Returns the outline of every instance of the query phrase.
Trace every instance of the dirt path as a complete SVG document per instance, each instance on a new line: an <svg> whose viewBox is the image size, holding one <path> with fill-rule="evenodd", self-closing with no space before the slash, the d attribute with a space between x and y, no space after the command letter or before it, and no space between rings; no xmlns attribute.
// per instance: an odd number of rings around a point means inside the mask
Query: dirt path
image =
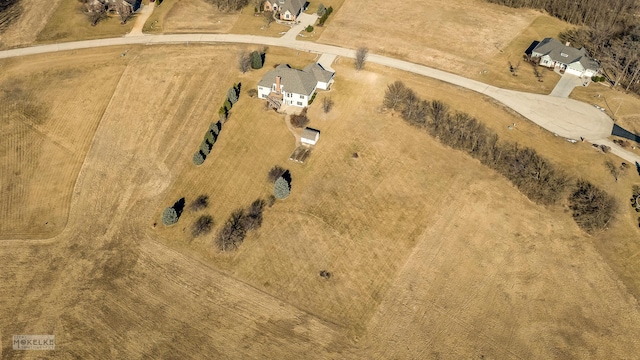
<svg viewBox="0 0 640 360"><path fill-rule="evenodd" d="M290 115L286 114L284 117L285 124L287 128L291 133L294 137L296 141L296 147L300 146L301 144L301 135L296 130L293 126L290 121Z"/></svg>

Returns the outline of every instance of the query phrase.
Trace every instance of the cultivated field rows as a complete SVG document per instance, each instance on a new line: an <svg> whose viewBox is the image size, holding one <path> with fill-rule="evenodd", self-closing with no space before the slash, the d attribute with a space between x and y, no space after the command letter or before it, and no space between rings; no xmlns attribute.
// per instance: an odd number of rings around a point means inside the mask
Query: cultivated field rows
<svg viewBox="0 0 640 360"><path fill-rule="evenodd" d="M1 81L2 109L1 113L3 132L1 156L4 170L1 175L3 186L0 196L0 238L29 237L37 234L43 237L51 236L61 231L65 225L72 187L91 141L95 130L112 95L113 90L124 67L124 63L106 63L102 60L72 69L56 60L49 62L47 69L23 66L18 62L9 62Z"/></svg>

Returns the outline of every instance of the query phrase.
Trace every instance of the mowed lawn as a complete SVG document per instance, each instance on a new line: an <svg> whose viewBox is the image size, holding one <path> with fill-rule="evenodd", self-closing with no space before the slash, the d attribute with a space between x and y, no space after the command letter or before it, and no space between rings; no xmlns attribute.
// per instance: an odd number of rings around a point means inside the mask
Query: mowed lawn
<svg viewBox="0 0 640 360"><path fill-rule="evenodd" d="M96 129L124 69L126 62L118 56L122 49L111 48L78 52L71 66L65 54L50 54L2 61L3 72L0 76L0 131L3 135L0 141L0 185L0 239L49 237L62 230L65 226L74 183Z"/></svg>
<svg viewBox="0 0 640 360"><path fill-rule="evenodd" d="M475 197L487 192L504 191L505 181L462 153L448 149L423 132L407 125L395 115L379 111L384 89L389 82L400 78L425 98L443 100L456 109L471 113L506 139L534 147L573 176L583 176L602 185L614 183L601 165L606 157L593 151L587 144L572 144L556 137L476 94L434 81L371 65L368 71L354 72L346 59L335 64L338 74L332 91L320 93L310 108L311 126L321 131L321 138L307 163L302 165L286 160L294 147L294 138L285 127L283 116L264 109L262 101L246 97L246 91L255 85L266 69L241 76L243 92L209 157L201 168L189 164L165 196L164 207L185 196L188 204L199 195L209 195L211 203L209 208L196 213L186 210L177 225L166 229L160 222L161 208L156 213L157 232L167 243L207 262L226 273L322 318L361 333L416 244L442 216L439 212L455 203L475 209ZM266 209L263 228L250 234L237 252L224 254L214 248L214 235L233 210L247 206L256 198L266 198L273 190L266 178L267 172L274 164L290 169L293 178L291 196ZM189 226L203 214L213 215L216 225L211 235L192 238ZM588 242L588 238L576 229L568 212L554 211L564 217L560 227ZM481 237L475 222L447 230ZM330 96L337 103L329 115L321 112L320 105L323 96ZM529 206L529 200L519 195L500 204L508 214L511 202L517 201L519 206ZM540 224L527 225L528 236L536 236L541 228L549 229L543 217ZM188 161L200 142L198 137L184 153L184 161ZM496 221L490 208L485 208L486 222ZM612 191L620 198L624 196L625 183ZM318 276L321 269L333 273L329 281ZM637 233L623 217L626 233ZM203 121L200 126L203 136L209 122ZM516 131L506 128L516 122ZM533 212L547 210L538 206ZM485 201L482 195L477 206ZM475 190L469 193L471 183Z"/></svg>
<svg viewBox="0 0 640 360"><path fill-rule="evenodd" d="M264 109L263 102L243 96L233 109L230 121L224 126L211 154L202 167L190 166L180 175L166 200L167 207L184 195L189 202L202 193L211 197L211 207L195 214L187 210L176 227L166 228L159 224L159 234L181 247L189 247L209 258L212 265L277 297L337 324L361 330L417 239L425 229L432 214L444 195L473 178L448 165L451 159L446 150L429 138L398 122L371 115L380 100L370 93L358 92L361 83L339 76L334 89L337 106L326 119L314 116L310 125L322 131L320 142L305 165L290 162L288 158L295 145L294 137L287 131L283 116ZM213 215L219 227L234 209L247 206L257 197L266 198L273 190L266 173L274 165L286 166L292 173L292 195L265 211L264 226L258 231L250 234L236 253L223 254L214 248L213 235L192 239L188 227L201 212ZM318 275L322 269L333 273L329 282ZM194 143L185 156L185 162L198 145ZM350 94L348 99L337 94Z"/></svg>

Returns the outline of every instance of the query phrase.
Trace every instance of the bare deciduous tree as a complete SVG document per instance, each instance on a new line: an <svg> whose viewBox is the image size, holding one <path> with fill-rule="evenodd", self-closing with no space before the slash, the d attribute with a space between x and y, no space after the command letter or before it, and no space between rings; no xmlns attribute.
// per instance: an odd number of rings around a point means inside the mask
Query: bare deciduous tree
<svg viewBox="0 0 640 360"><path fill-rule="evenodd" d="M329 97L323 97L322 104L322 106L324 113L329 113L332 108L334 103L332 99Z"/></svg>
<svg viewBox="0 0 640 360"><path fill-rule="evenodd" d="M575 189L569 198L570 207L573 212L574 221L584 230L589 233L605 229L613 218L617 207L614 198L607 194L606 192L585 180L581 179L577 181Z"/></svg>
<svg viewBox="0 0 640 360"><path fill-rule="evenodd" d="M246 231L242 225L242 220L244 216L244 209L238 209L232 213L225 223L223 227L218 233L216 240L216 244L219 250L224 251L234 251L241 245L246 235Z"/></svg>
<svg viewBox="0 0 640 360"><path fill-rule="evenodd" d="M287 170L277 165L272 167L268 174L268 178L269 182L273 183L287 171Z"/></svg>
<svg viewBox="0 0 640 360"><path fill-rule="evenodd" d="M251 58L250 53L245 50L244 50L240 52L238 59L238 65L239 69L242 73L246 73L251 67Z"/></svg>
<svg viewBox="0 0 640 360"><path fill-rule="evenodd" d="M192 224L191 229L192 236L195 237L201 236L209 233L212 229L214 223L213 218L209 215L202 215Z"/></svg>
<svg viewBox="0 0 640 360"><path fill-rule="evenodd" d="M365 47L361 47L356 50L355 65L356 70L360 70L364 68L366 60L368 53L368 49Z"/></svg>
<svg viewBox="0 0 640 360"><path fill-rule="evenodd" d="M121 20L121 24L125 24L127 21L132 15L132 9L131 5L127 3L126 4L124 0L117 0L116 7L119 16L120 16Z"/></svg>
<svg viewBox="0 0 640 360"><path fill-rule="evenodd" d="M393 83L389 84L385 93L383 104L386 108L394 110L398 110L399 108L404 102L408 94L408 90L404 83L400 81L396 81Z"/></svg>
<svg viewBox="0 0 640 360"><path fill-rule="evenodd" d="M263 11L263 16L265 23L266 28L269 28L271 23L275 21L274 17L274 13L271 11L265 11L264 13Z"/></svg>
<svg viewBox="0 0 640 360"><path fill-rule="evenodd" d="M207 208L209 204L208 199L209 201L209 196L207 195L200 195L191 203L189 207L191 211L198 211Z"/></svg>

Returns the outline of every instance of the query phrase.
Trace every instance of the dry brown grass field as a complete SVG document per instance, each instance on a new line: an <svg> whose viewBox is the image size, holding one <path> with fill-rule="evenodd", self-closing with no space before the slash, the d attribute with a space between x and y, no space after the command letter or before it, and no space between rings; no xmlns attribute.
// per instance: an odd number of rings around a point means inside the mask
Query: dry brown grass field
<svg viewBox="0 0 640 360"><path fill-rule="evenodd" d="M61 0L53 0L47 1L44 7L42 1L20 1L20 9L18 18L14 21L5 29L0 29L0 49L10 48L24 46L34 43L37 36L44 27L51 17L53 13L52 9L56 8Z"/></svg>
<svg viewBox="0 0 640 360"><path fill-rule="evenodd" d="M311 55L270 48L265 69L241 75L235 68L237 46L137 46L128 52L129 64L113 80L112 94L77 179L66 230L50 242L7 241L0 243L0 326L4 358L56 357L171 358L202 357L227 358L629 358L639 353L640 315L635 298L638 266L632 262L638 230L629 207L621 206L619 218L609 232L591 237L581 233L562 206L545 208L531 203L508 182L463 153L446 148L430 136L404 123L398 116L378 111L386 84L400 78L424 98L444 100L454 108L472 113L507 139L534 146L572 174L589 178L625 201L637 175L630 173L617 182L600 165L606 157L584 144L572 144L551 135L476 94L449 85L376 66L356 73L346 59L334 64L338 75L332 91L320 94L310 109L311 126L323 131L319 142L305 166L287 161L295 142L281 115L264 111L261 101L245 95L274 63L287 62L299 67L312 60ZM211 206L201 212L213 215L219 228L231 211L271 192L265 173L275 164L289 168L293 174L292 195L266 211L262 229L250 234L237 252L223 255L212 248L212 235L192 240L187 231L196 214L186 211L176 226L167 228L160 224L160 211L182 196L210 195ZM244 90L207 161L196 169L190 159L231 84L241 81ZM10 334L56 334L56 351L49 353L12 352L9 344ZM47 68L52 55L20 58L19 67ZM336 107L326 116L319 107L322 96L332 96ZM104 61L120 61L121 49L103 49ZM324 268L334 275L324 281L317 273ZM76 52L73 59L94 54L93 50Z"/></svg>
<svg viewBox="0 0 640 360"><path fill-rule="evenodd" d="M144 28L144 32L157 33L231 33L231 29L239 18L240 13L225 13L218 11L214 5L202 0L165 0L160 6L156 7L152 16L148 19Z"/></svg>
<svg viewBox="0 0 640 360"><path fill-rule="evenodd" d="M3 135L0 144L0 161L3 170L0 174L0 239L23 237L49 237L61 231L65 225L73 188L78 173L97 127L125 67L127 61L116 56L109 58L101 48L92 54L72 59L74 66L70 66L69 54L51 54L46 61L34 62L23 62L21 58L4 62L0 79L0 131Z"/></svg>
<svg viewBox="0 0 640 360"><path fill-rule="evenodd" d="M130 19L126 24L122 25L118 16L111 16L99 22L96 26L92 26L86 15L82 11L82 6L78 1L67 0L59 2L57 6L48 8L52 13L46 25L37 35L37 42L44 43L49 43L64 42L100 38L117 37L122 36L130 32L135 22L135 16ZM45 6L41 0L39 5L49 7L48 2Z"/></svg>
<svg viewBox="0 0 640 360"><path fill-rule="evenodd" d="M243 9L230 32L230 33L245 34L253 34L263 36L268 36L277 37L282 36L282 33L288 31L291 27L273 22L267 28L263 15L256 15L252 5L250 5Z"/></svg>
<svg viewBox="0 0 640 360"><path fill-rule="evenodd" d="M609 116L615 119L617 124L635 133L640 133L640 97L632 93L625 93L620 90L615 90L608 86L596 82L585 88L576 88L569 97L605 108Z"/></svg>
<svg viewBox="0 0 640 360"><path fill-rule="evenodd" d="M320 42L354 48L365 45L372 52L399 58L434 67L503 87L542 93L549 93L559 78L554 73L545 73L545 81L541 83L535 79L532 68L527 64L521 64L520 76L514 78L509 71L508 62L517 64L525 50L533 40L556 35L567 28L567 24L536 11L524 9L514 9L487 3L482 0L447 1L443 0L415 1L402 2L390 6L379 0L370 1L350 0L342 6L320 38Z"/></svg>

